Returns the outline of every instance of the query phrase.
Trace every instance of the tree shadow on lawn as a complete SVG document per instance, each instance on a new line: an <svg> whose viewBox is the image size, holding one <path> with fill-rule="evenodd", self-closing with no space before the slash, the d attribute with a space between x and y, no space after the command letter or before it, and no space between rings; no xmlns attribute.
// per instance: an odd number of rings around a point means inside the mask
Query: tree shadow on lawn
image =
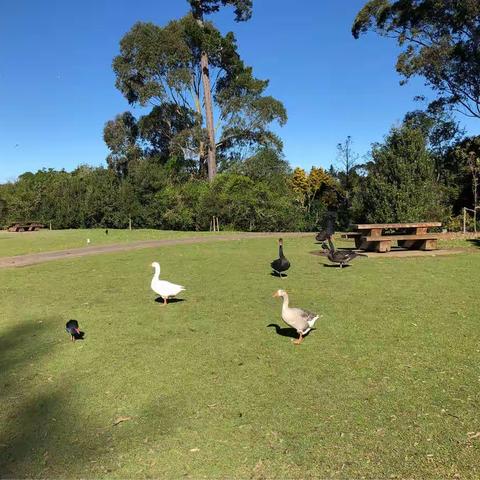
<svg viewBox="0 0 480 480"><path fill-rule="evenodd" d="M47 375L48 368L45 359L59 354L58 343L66 342L65 355L74 347L65 331L62 319L50 318L48 323L59 323L58 336L46 325L47 319L24 322L3 333L0 339L0 478L32 478L101 477L118 469L118 459L123 455L128 456L133 445L144 445L147 450L151 447L143 444L145 437L158 440L174 431L181 420L182 399L158 397L145 406L139 398L137 407L131 407L130 420L114 426L115 418L123 407L123 400L119 398L111 403L100 398L97 403L98 411L105 411L104 419L93 407L89 414L83 404L86 398L82 396L82 374L77 379L65 366L65 372L51 376ZM127 404L137 392L131 391ZM89 382L85 388L92 387Z"/></svg>
<svg viewBox="0 0 480 480"><path fill-rule="evenodd" d="M287 327L282 328L277 324L272 323L266 326L269 327L274 327L277 335L283 336L295 339L298 339L299 336L295 328ZM316 329L314 328L313 328L303 337L307 337L310 333L312 331Z"/></svg>

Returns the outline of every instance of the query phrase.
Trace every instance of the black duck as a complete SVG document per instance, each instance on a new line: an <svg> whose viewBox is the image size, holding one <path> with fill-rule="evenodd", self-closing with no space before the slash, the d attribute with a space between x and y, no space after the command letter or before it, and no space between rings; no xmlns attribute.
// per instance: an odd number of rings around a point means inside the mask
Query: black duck
<svg viewBox="0 0 480 480"><path fill-rule="evenodd" d="M328 239L328 246L325 242L322 244L322 248L327 251L327 258L333 263L339 264L340 268L344 268L342 267L358 256L365 256L367 255L357 253L353 251L347 251L341 250L343 251L336 250L332 240L329 235Z"/></svg>
<svg viewBox="0 0 480 480"><path fill-rule="evenodd" d="M276 272L282 279L282 272L283 272L287 271L290 267L290 263L286 257L284 256L283 249L283 239L280 238L278 242L279 244L279 258L271 262L271 267L275 273Z"/></svg>

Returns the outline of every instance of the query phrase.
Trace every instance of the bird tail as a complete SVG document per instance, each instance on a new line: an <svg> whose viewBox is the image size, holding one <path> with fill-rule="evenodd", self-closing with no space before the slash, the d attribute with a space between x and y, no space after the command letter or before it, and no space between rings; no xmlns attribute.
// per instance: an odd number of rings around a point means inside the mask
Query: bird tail
<svg viewBox="0 0 480 480"><path fill-rule="evenodd" d="M315 317L310 320L307 320L307 322L310 328L314 328L313 327L316 321L319 317L317 314Z"/></svg>

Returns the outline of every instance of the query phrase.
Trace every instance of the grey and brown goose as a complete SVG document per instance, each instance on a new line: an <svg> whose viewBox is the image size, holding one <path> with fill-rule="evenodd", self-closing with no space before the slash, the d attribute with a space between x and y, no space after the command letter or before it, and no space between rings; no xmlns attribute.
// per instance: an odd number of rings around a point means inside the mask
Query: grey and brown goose
<svg viewBox="0 0 480 480"><path fill-rule="evenodd" d="M275 273L276 272L282 279L282 272L283 272L287 271L290 267L290 263L286 257L284 256L283 249L283 240L281 237L278 241L279 245L279 258L271 262L271 267Z"/></svg>
<svg viewBox="0 0 480 480"><path fill-rule="evenodd" d="M336 250L333 242L330 235L328 238L328 246L325 242L321 245L323 249L328 251L327 258L333 263L338 263L341 268L355 258L359 256L365 256L367 255L357 253L353 251L341 250L343 251Z"/></svg>
<svg viewBox="0 0 480 480"><path fill-rule="evenodd" d="M280 289L273 293L273 297L283 297L282 312L282 318L285 323L296 330L299 336L298 339L292 342L297 345L302 343L304 336L313 328L315 323L319 316L316 314L303 309L289 307L289 300L287 292L284 290Z"/></svg>

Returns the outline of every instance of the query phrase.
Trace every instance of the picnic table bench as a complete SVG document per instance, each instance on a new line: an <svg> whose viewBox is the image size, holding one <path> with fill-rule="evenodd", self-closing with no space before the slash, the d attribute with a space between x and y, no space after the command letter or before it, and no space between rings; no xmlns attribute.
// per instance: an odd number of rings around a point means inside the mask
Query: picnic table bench
<svg viewBox="0 0 480 480"><path fill-rule="evenodd" d="M428 229L441 226L441 222L419 222L415 223L401 223L379 224L358 224L353 226L355 231L346 233L341 236L344 238L354 238L356 248L367 250L373 250L377 252L387 252L391 250L392 242L396 241L398 246L409 249L429 250L433 250L437 248L437 242L439 235L436 233L428 233Z"/></svg>
<svg viewBox="0 0 480 480"><path fill-rule="evenodd" d="M11 224L7 227L7 231L14 232L35 231L45 227L45 225L38 223L33 222L23 223L24 224L18 222Z"/></svg>

